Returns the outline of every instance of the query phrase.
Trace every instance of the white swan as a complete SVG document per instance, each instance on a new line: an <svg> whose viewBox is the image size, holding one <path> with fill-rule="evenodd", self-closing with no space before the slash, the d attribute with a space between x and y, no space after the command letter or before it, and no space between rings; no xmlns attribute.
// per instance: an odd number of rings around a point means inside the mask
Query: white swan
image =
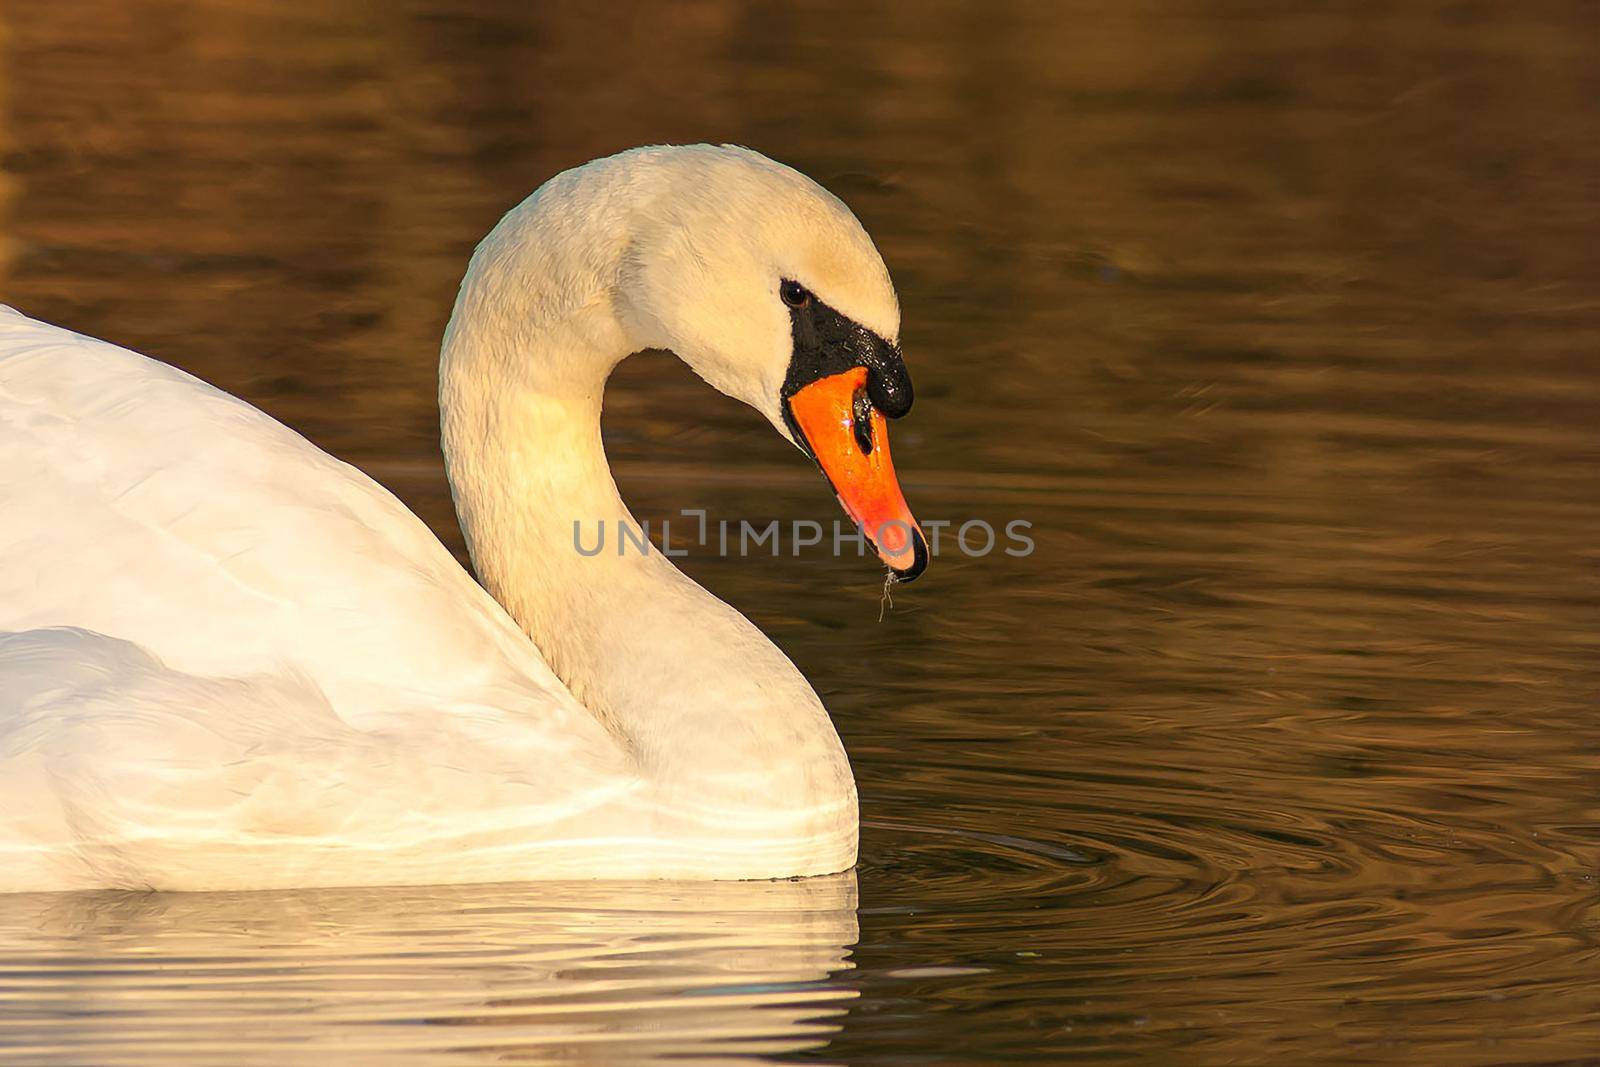
<svg viewBox="0 0 1600 1067"><path fill-rule="evenodd" d="M573 522L628 521L600 445L603 383L622 357L647 348L671 349L717 389L752 405L821 465L848 512L872 531L886 564L914 578L927 552L893 477L882 420L910 407L910 385L898 350L899 306L879 253L848 208L801 174L743 148L698 146L636 149L557 175L501 220L472 257L443 343L440 376L443 453L480 588L418 519L381 486L249 405L169 366L3 309L0 326L0 891L125 887L213 889L611 877L762 878L842 871L855 863L857 796L845 753L820 701L790 661L742 616L688 579L658 552L584 556L573 549Z"/></svg>

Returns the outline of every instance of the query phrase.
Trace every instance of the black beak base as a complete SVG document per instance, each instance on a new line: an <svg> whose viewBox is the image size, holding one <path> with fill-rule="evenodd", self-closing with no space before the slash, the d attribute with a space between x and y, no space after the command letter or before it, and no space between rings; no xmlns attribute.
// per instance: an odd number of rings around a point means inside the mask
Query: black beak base
<svg viewBox="0 0 1600 1067"><path fill-rule="evenodd" d="M782 393L785 400L812 382L861 366L867 370L867 396L873 406L887 418L897 419L911 411L913 400L911 379L899 347L809 294L802 306L790 306L793 353Z"/></svg>

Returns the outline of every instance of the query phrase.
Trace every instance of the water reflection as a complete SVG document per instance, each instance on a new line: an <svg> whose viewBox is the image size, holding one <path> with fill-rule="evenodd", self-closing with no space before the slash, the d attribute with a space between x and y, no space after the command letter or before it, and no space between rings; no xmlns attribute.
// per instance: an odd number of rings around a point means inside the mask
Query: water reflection
<svg viewBox="0 0 1600 1067"><path fill-rule="evenodd" d="M753 1062L826 1043L854 992L828 980L846 967L857 932L855 875L791 881L700 884L582 884L219 894L67 894L0 896L0 1048L31 1063L67 1060L105 1064L196 1062L330 1062L403 1063L495 1058L534 1063L612 1063L713 1055L721 1062Z"/></svg>

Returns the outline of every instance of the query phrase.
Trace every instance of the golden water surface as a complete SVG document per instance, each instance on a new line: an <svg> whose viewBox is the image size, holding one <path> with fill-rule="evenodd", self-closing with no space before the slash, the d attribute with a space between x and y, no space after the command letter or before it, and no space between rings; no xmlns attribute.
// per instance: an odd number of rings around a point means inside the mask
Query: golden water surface
<svg viewBox="0 0 1600 1067"><path fill-rule="evenodd" d="M918 407L891 431L908 498L924 520L1029 520L1038 549L1028 557L944 555L880 617L880 571L856 557L692 554L686 568L764 627L808 674L834 713L860 779L865 839L857 873L802 883L496 887L184 896L72 895L0 898L0 1061L77 1063L746 1062L775 1056L854 1064L1049 1062L1522 1064L1576 1061L1600 1052L1600 16L1593 3L1254 3L605 4L346 0L0 0L0 302L167 359L251 400L392 487L460 551L436 450L436 348L467 253L502 212L558 170L639 142L744 142L807 171L847 199L876 238L899 284ZM625 363L608 393L608 449L637 515L832 521L832 495L763 422L659 355Z"/></svg>

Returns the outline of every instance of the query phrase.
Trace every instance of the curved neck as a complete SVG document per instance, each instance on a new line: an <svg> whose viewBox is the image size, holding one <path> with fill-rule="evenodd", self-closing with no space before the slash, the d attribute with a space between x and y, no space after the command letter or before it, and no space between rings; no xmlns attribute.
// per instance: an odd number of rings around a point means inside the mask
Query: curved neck
<svg viewBox="0 0 1600 1067"><path fill-rule="evenodd" d="M785 656L746 619L687 578L657 551L617 550L617 523L634 523L619 496L600 442L603 385L617 362L638 348L618 286L626 220L596 204L563 205L563 219L612 219L561 230L559 247L540 242L549 211L536 195L504 219L476 251L443 343L440 384L442 443L456 507L478 577L532 640L571 692L625 743L651 781L672 786L692 784L696 796L735 797L770 808L775 797L820 809L855 805L854 785L837 734L813 691ZM580 523L589 549L601 522L607 530L606 550L586 556L574 544L574 523Z"/></svg>

